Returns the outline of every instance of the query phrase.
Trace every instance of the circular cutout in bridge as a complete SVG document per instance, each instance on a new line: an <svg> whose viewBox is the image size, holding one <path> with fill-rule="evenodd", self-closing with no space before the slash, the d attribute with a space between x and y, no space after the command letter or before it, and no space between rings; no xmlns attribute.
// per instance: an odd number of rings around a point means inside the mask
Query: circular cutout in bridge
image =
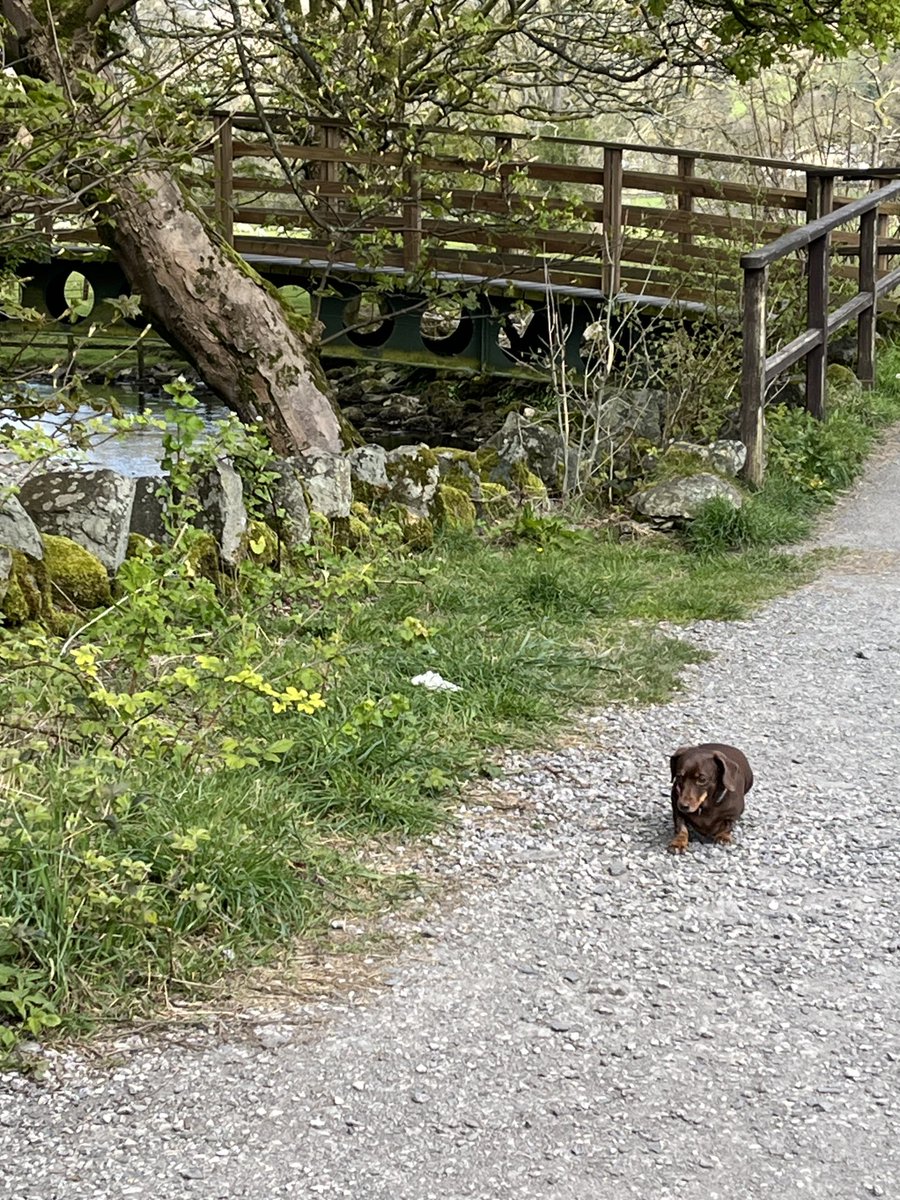
<svg viewBox="0 0 900 1200"><path fill-rule="evenodd" d="M73 268L52 276L46 284L44 298L48 312L55 320L77 323L87 318L93 310L95 301L94 289L84 274Z"/></svg>
<svg viewBox="0 0 900 1200"><path fill-rule="evenodd" d="M463 353L468 347L473 337L474 325L471 317L458 299L450 298L432 302L420 317L420 336L424 347L434 354L449 357Z"/></svg>
<svg viewBox="0 0 900 1200"><path fill-rule="evenodd" d="M394 324L387 301L375 292L364 292L348 301L343 310L343 320L346 337L354 344L363 347L375 347L385 345L393 330Z"/></svg>

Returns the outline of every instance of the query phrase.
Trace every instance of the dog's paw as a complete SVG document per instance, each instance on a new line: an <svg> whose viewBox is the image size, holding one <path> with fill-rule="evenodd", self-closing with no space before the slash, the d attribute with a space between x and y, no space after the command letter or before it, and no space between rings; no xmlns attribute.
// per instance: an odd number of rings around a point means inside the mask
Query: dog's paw
<svg viewBox="0 0 900 1200"><path fill-rule="evenodd" d="M676 854L684 853L688 845L688 834L685 832L675 836L667 846L669 853Z"/></svg>
<svg viewBox="0 0 900 1200"><path fill-rule="evenodd" d="M726 846L731 847L733 844L730 830L717 835L714 839L714 843L719 846Z"/></svg>

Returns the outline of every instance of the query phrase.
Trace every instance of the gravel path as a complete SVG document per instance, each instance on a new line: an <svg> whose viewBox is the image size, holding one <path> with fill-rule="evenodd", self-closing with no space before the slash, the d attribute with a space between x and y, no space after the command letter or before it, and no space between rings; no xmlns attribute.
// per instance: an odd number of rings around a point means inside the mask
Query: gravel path
<svg viewBox="0 0 900 1200"><path fill-rule="evenodd" d="M0 1080L0 1195L18 1200L351 1197L355 1200L623 1200L779 1200L900 1196L900 927L898 923L900 720L900 434L818 540L863 549L804 589L769 606L753 621L700 625L685 633L716 656L690 673L688 693L669 706L595 713L574 731L579 745L515 762L503 786L532 805L531 811L487 823L472 813L447 873L483 878L461 903L434 914L378 993L283 1014L252 1037L233 1036L199 1047L145 1045L110 1072L68 1061L60 1081ZM693 845L683 858L667 856L667 755L680 743L704 739L734 741L747 751L758 780L732 850Z"/></svg>

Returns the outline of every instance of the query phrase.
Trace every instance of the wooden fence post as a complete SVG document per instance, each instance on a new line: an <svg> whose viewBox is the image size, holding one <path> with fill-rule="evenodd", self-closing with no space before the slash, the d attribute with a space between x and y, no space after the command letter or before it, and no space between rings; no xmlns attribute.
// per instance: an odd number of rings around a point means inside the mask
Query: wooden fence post
<svg viewBox="0 0 900 1200"><path fill-rule="evenodd" d="M614 299L621 287L622 216L623 151L619 148L605 147L603 162L603 191L602 208L604 244L605 253L602 276L602 288L608 300Z"/></svg>
<svg viewBox="0 0 900 1200"><path fill-rule="evenodd" d="M833 208L834 181L832 176L823 175L815 172L806 171L806 207L807 223L829 214Z"/></svg>
<svg viewBox="0 0 900 1200"><path fill-rule="evenodd" d="M677 159L677 168L679 179L686 182L693 178L695 173L696 157L688 155L679 155ZM690 214L693 210L693 195L688 189L678 191L677 205L678 211ZM678 233L678 243L680 247L691 247L693 239L689 229Z"/></svg>
<svg viewBox="0 0 900 1200"><path fill-rule="evenodd" d="M743 331L740 436L748 452L742 473L745 480L754 487L762 486L765 470L764 444L766 380L766 314L768 267L744 269L743 308Z"/></svg>
<svg viewBox="0 0 900 1200"><path fill-rule="evenodd" d="M507 197L511 196L511 182L509 172L503 170L503 164L511 158L513 144L511 136L495 136L494 141L499 179L499 188L501 195Z"/></svg>
<svg viewBox="0 0 900 1200"><path fill-rule="evenodd" d="M403 203L403 227L402 231L404 268L408 271L414 271L419 263L422 241L421 179L418 166L413 163L408 165L405 171L406 192Z"/></svg>
<svg viewBox="0 0 900 1200"><path fill-rule="evenodd" d="M233 133L232 120L230 114L215 114L214 119L217 123L214 150L215 215L224 239L230 246L234 243L233 174Z"/></svg>
<svg viewBox="0 0 900 1200"><path fill-rule="evenodd" d="M860 313L857 326L857 375L864 388L871 389L875 384L875 358L877 295L875 290L877 277L877 234L879 219L877 208L862 214L860 223L859 274L858 288L861 293L870 293L871 304Z"/></svg>
<svg viewBox="0 0 900 1200"><path fill-rule="evenodd" d="M823 420L825 415L829 293L829 237L826 233L809 244L808 258L807 299L808 329L820 331L820 343L809 351L806 358L806 408L817 420Z"/></svg>
<svg viewBox="0 0 900 1200"><path fill-rule="evenodd" d="M331 149L340 149L342 144L341 129L338 125L322 124L321 129L321 143L324 148ZM325 160L320 162L319 178L324 182L336 182L340 176L340 165L338 161L332 160Z"/></svg>
<svg viewBox="0 0 900 1200"><path fill-rule="evenodd" d="M884 213L879 213L877 217L876 229L878 240L886 239L889 234L889 225L890 219L888 215ZM877 270L878 276L887 272L890 265L890 256L883 254L877 254Z"/></svg>

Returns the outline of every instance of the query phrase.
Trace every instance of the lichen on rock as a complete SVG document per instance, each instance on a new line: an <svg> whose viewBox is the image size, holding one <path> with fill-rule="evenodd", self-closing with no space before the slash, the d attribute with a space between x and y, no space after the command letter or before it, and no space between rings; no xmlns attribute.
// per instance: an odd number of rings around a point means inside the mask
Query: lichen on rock
<svg viewBox="0 0 900 1200"><path fill-rule="evenodd" d="M421 518L427 518L440 478L440 470L437 457L431 449L424 445L400 446L387 454L386 471L391 486L390 497L391 501L408 509L412 514Z"/></svg>

